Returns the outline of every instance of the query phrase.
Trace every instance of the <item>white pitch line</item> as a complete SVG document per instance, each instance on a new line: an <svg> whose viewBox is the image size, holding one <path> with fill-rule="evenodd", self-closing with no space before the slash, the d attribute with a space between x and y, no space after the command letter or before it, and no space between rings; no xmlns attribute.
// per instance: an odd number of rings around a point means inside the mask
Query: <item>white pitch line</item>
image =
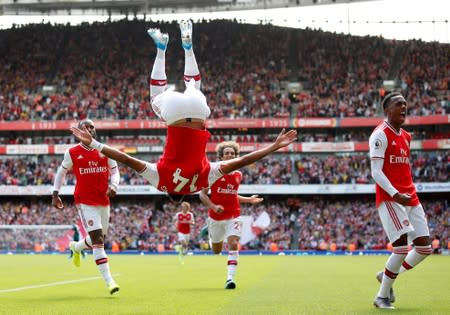
<svg viewBox="0 0 450 315"><path fill-rule="evenodd" d="M1 290L0 289L0 293L5 293L22 291L32 289L47 287L62 285L90 281L99 279L103 279L102 278L101 276L97 276L95 277L91 277L82 279L74 280L70 280L45 284L36 285L20 287L16 288ZM118 276L121 274L115 274L112 276Z"/></svg>

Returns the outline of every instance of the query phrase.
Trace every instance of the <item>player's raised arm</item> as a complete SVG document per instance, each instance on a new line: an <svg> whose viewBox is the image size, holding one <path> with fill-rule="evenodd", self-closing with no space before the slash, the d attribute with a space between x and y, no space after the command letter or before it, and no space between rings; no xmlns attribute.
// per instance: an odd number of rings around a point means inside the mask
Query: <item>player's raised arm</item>
<svg viewBox="0 0 450 315"><path fill-rule="evenodd" d="M249 197L244 197L246 196L237 195L239 203L260 204L258 203L260 203L265 199L263 198L262 198L257 195L253 195Z"/></svg>
<svg viewBox="0 0 450 315"><path fill-rule="evenodd" d="M142 172L146 167L145 162L138 159L134 158L129 155L107 145L103 144L92 138L92 137L87 130L83 130L79 128L75 127L71 127L70 129L73 135L80 141L85 145L97 150L106 156L118 162L120 162L128 166L138 172Z"/></svg>
<svg viewBox="0 0 450 315"><path fill-rule="evenodd" d="M68 170L72 168L73 164L69 151L67 149L64 155L64 158L56 174L54 181L52 196L52 206L53 206L58 209L62 209L64 208L64 204L60 197L59 196L59 192L64 183L66 175L68 171Z"/></svg>
<svg viewBox="0 0 450 315"><path fill-rule="evenodd" d="M220 169L223 174L227 174L233 171L253 163L278 150L289 145L297 140L297 130L289 130L287 133L284 128L280 133L277 138L273 143L266 147L239 157L229 160L223 161L221 165Z"/></svg>

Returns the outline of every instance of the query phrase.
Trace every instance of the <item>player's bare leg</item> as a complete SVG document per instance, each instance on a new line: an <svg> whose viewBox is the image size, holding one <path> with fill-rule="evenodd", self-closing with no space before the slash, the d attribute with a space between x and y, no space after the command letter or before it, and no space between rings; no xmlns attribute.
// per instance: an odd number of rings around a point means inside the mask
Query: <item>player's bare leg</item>
<svg viewBox="0 0 450 315"><path fill-rule="evenodd" d="M183 250L183 246L181 243L177 245L176 244L175 249L178 253L178 257L180 264L184 264Z"/></svg>
<svg viewBox="0 0 450 315"><path fill-rule="evenodd" d="M183 240L181 245L182 245L181 251L183 255L186 255L188 250L188 242L187 240Z"/></svg>
<svg viewBox="0 0 450 315"><path fill-rule="evenodd" d="M234 276L235 276L238 263L239 253L238 249L239 243L239 237L234 235L228 237L228 243L229 249L227 263L227 279L225 285L225 289L234 289L236 288L236 284L234 280Z"/></svg>
<svg viewBox="0 0 450 315"><path fill-rule="evenodd" d="M218 242L220 243L211 243L211 246L214 254L220 254L222 251L223 246L223 242Z"/></svg>
<svg viewBox="0 0 450 315"><path fill-rule="evenodd" d="M188 250L188 241L185 239L179 241L181 242L175 246L176 253L177 251L178 253L178 257L181 264L184 264L184 257L186 254Z"/></svg>
<svg viewBox="0 0 450 315"><path fill-rule="evenodd" d="M192 38L192 33L193 25L191 20L184 20L179 22L179 27L181 32L181 36L182 46L185 52L185 59L184 80L187 87L189 82L189 81L193 79L195 80L195 85L196 89L200 90L201 84L201 78L197 62L193 51Z"/></svg>

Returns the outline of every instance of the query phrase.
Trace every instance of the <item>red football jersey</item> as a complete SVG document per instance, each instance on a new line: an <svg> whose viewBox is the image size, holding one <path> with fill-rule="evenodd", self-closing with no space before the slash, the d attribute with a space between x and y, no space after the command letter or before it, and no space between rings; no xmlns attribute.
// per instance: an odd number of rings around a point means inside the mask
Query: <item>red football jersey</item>
<svg viewBox="0 0 450 315"><path fill-rule="evenodd" d="M191 194L209 186L208 181L208 177L210 169L210 164L206 155L206 145L210 137L210 133L206 130L200 130L184 127L180 127L168 126L167 137L164 152L162 156L157 163L157 168L159 176L158 190L174 194Z"/></svg>
<svg viewBox="0 0 450 315"><path fill-rule="evenodd" d="M73 172L77 181L75 187L74 197L76 205L77 204L81 203L89 205L95 205L106 206L110 204L109 198L106 193L109 185L109 173L108 158L94 149L88 149L81 145L77 145L69 149L69 153L73 164Z"/></svg>
<svg viewBox="0 0 450 315"><path fill-rule="evenodd" d="M216 181L211 187L211 193L210 198L213 203L217 205L221 205L224 207L224 211L220 214L215 212L211 209L208 210L208 214L212 219L217 220L226 220L238 217L240 216L240 207L238 197L238 190L242 177L242 172L236 171L225 175Z"/></svg>
<svg viewBox="0 0 450 315"><path fill-rule="evenodd" d="M189 234L190 232L190 228L191 224L190 223L193 219L193 214L190 212L185 213L181 212L179 212L176 214L177 222L177 228L178 232L185 234Z"/></svg>
<svg viewBox="0 0 450 315"><path fill-rule="evenodd" d="M383 172L394 187L401 193L409 193L412 197L410 206L417 206L420 202L416 192L412 177L410 162L410 149L411 135L402 128L399 133L386 121L375 129L370 138L370 157L373 159L380 158L384 158ZM381 202L394 200L393 198L376 183L376 206L378 207Z"/></svg>

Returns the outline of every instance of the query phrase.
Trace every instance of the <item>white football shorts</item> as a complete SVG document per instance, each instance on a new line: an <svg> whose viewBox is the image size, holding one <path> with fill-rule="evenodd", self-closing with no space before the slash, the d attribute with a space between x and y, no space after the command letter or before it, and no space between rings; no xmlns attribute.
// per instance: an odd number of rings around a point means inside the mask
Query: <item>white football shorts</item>
<svg viewBox="0 0 450 315"><path fill-rule="evenodd" d="M184 93L168 90L154 97L152 101L152 107L156 115L157 115L169 125L179 120L187 118L196 118L206 120L209 116L211 112L207 104L205 95L199 90L194 87L195 83L192 79ZM190 83L194 82L194 84Z"/></svg>
<svg viewBox="0 0 450 315"><path fill-rule="evenodd" d="M429 236L429 232L428 225L422 205L420 204L416 206L404 206L398 203L391 201L382 202L378 208L379 214L384 230L390 241L392 243L399 239L401 235L408 233L408 242L409 244L418 237L425 236Z"/></svg>
<svg viewBox="0 0 450 315"><path fill-rule="evenodd" d="M81 220L86 231L89 232L100 229L102 229L104 235L106 235L108 230L110 214L110 206L97 206L82 204L78 204L77 206Z"/></svg>
<svg viewBox="0 0 450 315"><path fill-rule="evenodd" d="M184 241L189 242L190 238L190 234L186 234L179 232L178 233L178 241L181 241L179 242Z"/></svg>
<svg viewBox="0 0 450 315"><path fill-rule="evenodd" d="M227 239L230 236L236 236L240 238L242 229L242 222L240 217L235 218L227 220L215 220L209 217L208 218L208 232L212 243L220 243Z"/></svg>

